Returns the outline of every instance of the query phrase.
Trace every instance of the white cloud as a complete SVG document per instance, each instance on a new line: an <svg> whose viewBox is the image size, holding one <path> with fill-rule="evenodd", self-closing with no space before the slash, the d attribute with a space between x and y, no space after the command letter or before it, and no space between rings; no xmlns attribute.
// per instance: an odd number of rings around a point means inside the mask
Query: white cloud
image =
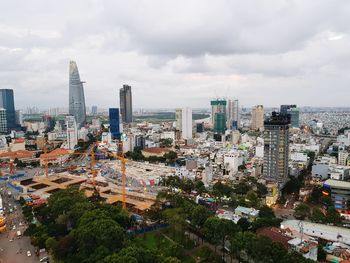
<svg viewBox="0 0 350 263"><path fill-rule="evenodd" d="M134 107L175 107L179 106L208 107L210 98L217 96L231 96L239 98L242 104L248 106L255 104L276 105L283 103L295 103L301 105L347 106L350 59L350 27L350 2L346 0L335 2L331 0L309 1L302 0L286 1L229 1L225 0L211 1L202 0L174 1L161 0L155 1L86 1L47 1L43 0L27 2L15 0L0 3L0 87L13 88L16 93L16 104L19 109L34 104L41 107L57 106L66 107L68 102L68 64L70 59L76 60L83 80L87 81L85 88L87 104L96 104L102 107L118 106L118 89L125 83L132 84L134 95Z"/></svg>

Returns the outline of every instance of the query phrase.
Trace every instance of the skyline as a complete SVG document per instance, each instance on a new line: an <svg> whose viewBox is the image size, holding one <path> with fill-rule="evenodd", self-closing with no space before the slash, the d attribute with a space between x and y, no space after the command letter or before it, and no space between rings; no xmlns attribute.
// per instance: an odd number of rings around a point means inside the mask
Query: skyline
<svg viewBox="0 0 350 263"><path fill-rule="evenodd" d="M332 0L313 3L303 1L285 2L281 0L267 6L258 1L248 4L241 1L215 1L190 1L183 4L173 4L168 1L140 2L74 1L74 3L63 1L48 4L45 0L32 3L19 3L24 8L18 9L19 1L0 3L0 74L0 87L14 90L16 94L16 109L36 105L43 108L54 107L67 107L68 88L67 63L71 60L78 61L80 73L84 76L86 104L107 108L119 105L118 91L124 83L133 86L134 108L152 108L156 103L160 108L167 107L173 108L180 107L207 108L214 97L226 97L240 100L241 105L247 107L262 104L268 107L284 104L296 104L300 106L347 106L348 74L349 67L350 19L347 15L350 5L347 1L339 1L336 6ZM78 14L73 10L81 10Z"/></svg>

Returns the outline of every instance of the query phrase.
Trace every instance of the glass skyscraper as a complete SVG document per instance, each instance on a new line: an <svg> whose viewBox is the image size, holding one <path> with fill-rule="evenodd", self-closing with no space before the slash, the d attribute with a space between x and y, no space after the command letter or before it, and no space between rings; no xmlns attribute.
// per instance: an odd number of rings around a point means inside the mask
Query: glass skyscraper
<svg viewBox="0 0 350 263"><path fill-rule="evenodd" d="M6 117L7 125L7 129L11 129L16 128L16 116L14 102L14 93L12 89L0 89L0 108L4 108L6 111Z"/></svg>
<svg viewBox="0 0 350 263"><path fill-rule="evenodd" d="M113 140L120 140L121 133L120 130L120 124L119 109L117 108L110 108L109 111L109 116L110 130L112 137Z"/></svg>
<svg viewBox="0 0 350 263"><path fill-rule="evenodd" d="M86 119L86 110L84 93L83 82L81 82L78 69L75 61L70 61L69 74L69 114L75 117L76 122L78 127L80 127L85 123Z"/></svg>
<svg viewBox="0 0 350 263"><path fill-rule="evenodd" d="M282 105L281 104L280 111L282 115L286 115L288 114L290 115L291 123L291 127L295 128L299 128L299 110L296 105Z"/></svg>
<svg viewBox="0 0 350 263"><path fill-rule="evenodd" d="M123 88L120 89L120 109L122 117L122 121L125 123L131 123L132 121L132 97L131 86L127 85L123 85Z"/></svg>

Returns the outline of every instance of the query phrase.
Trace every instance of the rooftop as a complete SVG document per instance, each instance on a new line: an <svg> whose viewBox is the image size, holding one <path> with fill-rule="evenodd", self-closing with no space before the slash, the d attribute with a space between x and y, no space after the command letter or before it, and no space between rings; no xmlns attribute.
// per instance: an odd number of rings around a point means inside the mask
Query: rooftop
<svg viewBox="0 0 350 263"><path fill-rule="evenodd" d="M329 179L325 181L323 185L326 186L335 187L346 188L350 188L350 182L344 181L335 180L331 179Z"/></svg>

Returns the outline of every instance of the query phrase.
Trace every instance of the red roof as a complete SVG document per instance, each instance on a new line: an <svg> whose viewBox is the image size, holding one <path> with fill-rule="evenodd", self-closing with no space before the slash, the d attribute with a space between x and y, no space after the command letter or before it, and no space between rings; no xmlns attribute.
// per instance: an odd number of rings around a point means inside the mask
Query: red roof
<svg viewBox="0 0 350 263"><path fill-rule="evenodd" d="M61 148L57 148L55 149L49 153L43 154L40 155L40 158L54 157L58 157L64 155L68 155L69 153L69 151L65 149Z"/></svg>
<svg viewBox="0 0 350 263"><path fill-rule="evenodd" d="M292 239L292 238L289 237L282 234L282 232L279 228L275 227L264 227L266 228L261 228L256 231L257 234L263 236L269 237L271 239L275 242L282 244L285 248L288 248L288 241Z"/></svg>
<svg viewBox="0 0 350 263"><path fill-rule="evenodd" d="M20 159L25 158L29 158L34 157L34 153L29 151L23 150L17 150L17 151L1 153L0 156L0 158Z"/></svg>
<svg viewBox="0 0 350 263"><path fill-rule="evenodd" d="M15 139L14 142L15 143L24 143L25 141L25 139L23 138L17 138L19 139Z"/></svg>
<svg viewBox="0 0 350 263"><path fill-rule="evenodd" d="M166 153L170 152L170 149L168 148L161 148L157 147L153 147L151 148L147 148L141 151L147 152L145 153L157 154Z"/></svg>

